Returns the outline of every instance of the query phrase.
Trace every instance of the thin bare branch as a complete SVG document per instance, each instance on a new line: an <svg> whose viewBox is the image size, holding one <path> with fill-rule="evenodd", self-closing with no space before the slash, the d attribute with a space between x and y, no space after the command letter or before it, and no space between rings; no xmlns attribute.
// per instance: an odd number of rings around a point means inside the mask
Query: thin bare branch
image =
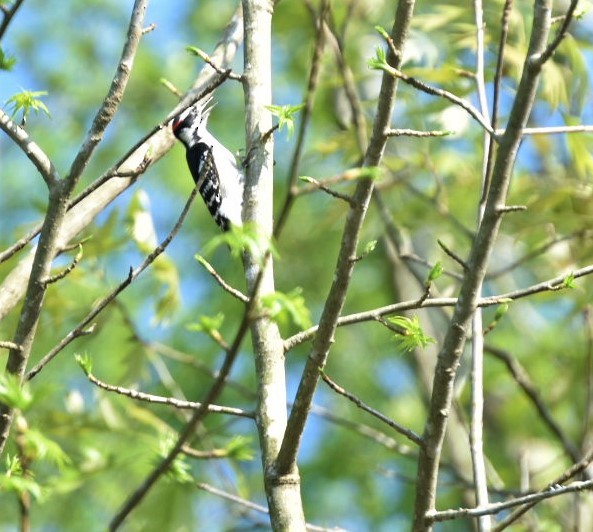
<svg viewBox="0 0 593 532"><path fill-rule="evenodd" d="M452 131L438 130L426 131L422 131L410 129L388 129L386 132L387 136L392 137L402 136L421 137L442 137L446 136L451 135Z"/></svg>
<svg viewBox="0 0 593 532"><path fill-rule="evenodd" d="M135 400L156 404L162 404L172 406L179 409L187 409L196 410L203 407L201 403L182 400L171 397L165 397L147 393L123 387L111 385L100 380L91 373L85 373L91 383L104 390L128 397ZM206 406L208 413L225 414L253 419L256 415L252 412L248 412L244 410L236 408L210 404Z"/></svg>
<svg viewBox="0 0 593 532"><path fill-rule="evenodd" d="M20 350L23 348L22 347L15 343L10 341L0 341L0 349L16 350Z"/></svg>
<svg viewBox="0 0 593 532"><path fill-rule="evenodd" d="M32 140L24 129L11 120L11 118L0 108L0 127L26 155L40 173L45 182L48 187L52 186L60 180L60 176L50 159L40 147Z"/></svg>
<svg viewBox="0 0 593 532"><path fill-rule="evenodd" d="M339 192L332 189L328 187L323 183L309 176L306 177L306 181L318 189L337 199L344 201L352 207L353 205L353 198L350 196Z"/></svg>
<svg viewBox="0 0 593 532"><path fill-rule="evenodd" d="M224 491L205 483L196 483L197 488L222 498L245 507L251 510L268 515L270 511L265 507ZM327 528L309 524L305 524L305 529L314 532L339 532L343 530L339 528Z"/></svg>
<svg viewBox="0 0 593 532"><path fill-rule="evenodd" d="M337 393L345 397L359 408L375 417L417 445L422 445L422 437L417 434L413 431L397 423L365 403L359 398L353 394L347 391L330 378L325 372L321 372L321 377L328 386Z"/></svg>
<svg viewBox="0 0 593 532"><path fill-rule="evenodd" d="M458 302L458 298L435 298L423 300L419 305L419 299L401 302L371 310L339 317L337 324L338 327L369 321L376 321L378 317L418 308L445 307L455 306ZM566 275L562 275L543 282L532 285L526 288L516 290L498 295L477 299L476 306L485 307L507 303L511 300L518 300L539 293L558 290L565 288ZM314 326L306 330L289 337L284 342L285 351L289 351L298 345L313 338L318 330L318 326ZM593 265L573 271L571 274L575 279L593 274Z"/></svg>
<svg viewBox="0 0 593 532"><path fill-rule="evenodd" d="M175 444L169 452L150 473L142 483L127 499L112 519L109 525L109 531L117 530L128 516L142 501L148 492L169 468L194 432L196 428L208 413L207 407L216 400L224 388L231 369L238 355L240 347L249 329L253 304L263 276L259 275L249 301L245 308L244 313L234 340L226 354L220 370L214 382L209 389L199 407L195 411L183 430L179 435Z"/></svg>
<svg viewBox="0 0 593 532"><path fill-rule="evenodd" d="M240 301L244 303L248 303L248 297L239 290L233 287L226 282L214 268L205 258L201 256L196 256L197 260L225 291L229 293L234 297Z"/></svg>
<svg viewBox="0 0 593 532"><path fill-rule="evenodd" d="M307 129L309 125L321 71L322 57L325 45L325 34L324 27L330 4L329 1L323 0L319 16L316 21L317 26L315 46L313 54L306 92L304 109L302 109L300 122L295 144L294 152L292 157L288 174L288 180L287 193L277 219L273 232L274 238L278 238L283 229L293 204L296 195L298 174L302 156Z"/></svg>
<svg viewBox="0 0 593 532"><path fill-rule="evenodd" d="M164 252L169 244L179 231L198 192L197 187L194 187L175 225L167 236L145 259L137 268L131 269L126 279L122 282L106 296L96 304L83 320L75 327L34 366L26 375L26 380L31 380L68 345L74 340L85 334L89 334L89 328L92 327L92 321L120 295L127 287L131 285L140 274L154 262L158 256Z"/></svg>
<svg viewBox="0 0 593 532"><path fill-rule="evenodd" d="M241 82L244 80L243 76L226 70L222 68L204 51L198 48L194 47L189 47L190 51L199 57L219 74L225 75L229 79Z"/></svg>
<svg viewBox="0 0 593 532"><path fill-rule="evenodd" d="M574 239L581 239L585 240L593 238L593 230L586 228L581 228L569 234L559 237L555 237L549 241L541 245L536 247L521 257L505 266L486 275L486 279L494 279L513 271L518 267L542 255L547 251L557 245Z"/></svg>
<svg viewBox="0 0 593 532"><path fill-rule="evenodd" d="M487 346L486 351L490 354L504 363L512 377L525 394L537 411L542 421L560 442L565 452L574 463L578 462L581 458L581 454L578 448L570 441L565 433L553 417L549 409L527 373L516 358L506 351L492 346Z"/></svg>
<svg viewBox="0 0 593 532"><path fill-rule="evenodd" d="M584 472L589 466L593 460L593 448L591 448L583 458L568 469L563 473L549 483L542 491L543 492L556 488L571 479ZM492 532L501 532L536 505L541 500L535 500L517 509L501 521L494 527Z"/></svg>
<svg viewBox="0 0 593 532"><path fill-rule="evenodd" d="M20 8L24 1L25 0L15 0L15 2L9 7L2 5L3 19L0 25L0 40L3 38L5 33L19 8Z"/></svg>
<svg viewBox="0 0 593 532"><path fill-rule="evenodd" d="M105 130L113 118L123 97L133 66L135 57L143 32L144 18L148 0L136 0L134 4L127 35L119 63L107 94L102 104L96 114L90 129L70 168L68 178L70 190L72 190L88 163L95 149L103 137Z"/></svg>
<svg viewBox="0 0 593 532"><path fill-rule="evenodd" d="M484 130L494 137L497 136L488 121L472 104L448 91L435 87L429 85L412 77L405 74L396 68L387 66L384 68L386 72L419 90L431 95L443 98L451 102L465 110L471 117L479 123Z"/></svg>
<svg viewBox="0 0 593 532"><path fill-rule="evenodd" d="M490 504L483 507L471 508L465 508L453 510L439 511L432 510L426 513L426 521L430 523L439 522L466 517L474 517L488 515L494 515L502 511L529 503L533 503L570 493L580 492L593 489L593 479L588 481L574 482L564 487L555 487L549 488L545 491L527 495L503 502Z"/></svg>
<svg viewBox="0 0 593 532"><path fill-rule="evenodd" d="M79 251L69 265L57 274L51 276L43 282L48 285L55 283L64 278L74 270L77 266L82 258L82 245L78 243Z"/></svg>
<svg viewBox="0 0 593 532"><path fill-rule="evenodd" d="M543 53L539 56L538 61L542 65L549 60L568 33L568 29L573 18L579 0L572 0L558 30L553 40L547 47Z"/></svg>
<svg viewBox="0 0 593 532"><path fill-rule="evenodd" d="M325 366L340 314L344 304L354 266L360 232L374 188L374 180L368 178L359 180L353 197L355 206L350 209L346 220L333 280L322 314L318 331L303 372L276 464L277 470L281 473L286 473L294 468L305 424L319 378L319 370ZM396 79L384 71L372 135L363 165L368 168L376 166L381 162L387 138L385 132L388 128L393 109L396 85ZM396 48L396 54L388 50L387 61L390 68L401 66L401 56L411 20L414 6L414 0L400 0L397 5L394 24L391 35Z"/></svg>

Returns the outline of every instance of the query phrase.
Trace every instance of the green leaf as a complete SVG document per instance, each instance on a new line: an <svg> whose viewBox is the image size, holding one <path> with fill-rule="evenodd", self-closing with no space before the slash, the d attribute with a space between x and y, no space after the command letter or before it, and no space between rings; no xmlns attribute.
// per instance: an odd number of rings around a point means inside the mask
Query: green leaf
<svg viewBox="0 0 593 532"><path fill-rule="evenodd" d="M8 55L0 46L0 70L10 71L15 65L17 61L15 57Z"/></svg>
<svg viewBox="0 0 593 532"><path fill-rule="evenodd" d="M368 242L367 243L363 251L363 256L367 256L375 250L377 244L377 240L372 240Z"/></svg>
<svg viewBox="0 0 593 532"><path fill-rule="evenodd" d="M240 435L236 435L229 441L225 447L228 458L232 458L239 461L252 461L254 457L254 452L251 446L252 438Z"/></svg>
<svg viewBox="0 0 593 532"><path fill-rule="evenodd" d="M231 255L236 258L240 258L244 250L248 251L262 262L268 249L271 252L273 257L278 258L278 254L272 240L269 238L253 224L246 224L240 227L233 226L227 231L216 236L209 240L205 245L203 249L203 254L207 255L211 253L220 246L227 245L230 249ZM199 260L199 255L196 255L196 259Z"/></svg>
<svg viewBox="0 0 593 532"><path fill-rule="evenodd" d="M219 342L223 339L220 331L225 317L223 313L219 313L214 316L201 316L198 318L198 322L186 325L188 330L199 332L206 334L217 342Z"/></svg>
<svg viewBox="0 0 593 532"><path fill-rule="evenodd" d="M573 273L571 273L565 277L562 282L562 288L566 288L571 289L575 288L575 278Z"/></svg>
<svg viewBox="0 0 593 532"><path fill-rule="evenodd" d="M421 327L417 315L410 318L402 316L397 316L388 318L388 322L403 330L400 332L396 332L395 340L403 351L409 352L418 347L423 348L432 343L436 343L436 340L426 335Z"/></svg>
<svg viewBox="0 0 593 532"><path fill-rule="evenodd" d="M374 28L383 38L387 40L390 38L389 34L382 26L378 25L377 24Z"/></svg>
<svg viewBox="0 0 593 532"><path fill-rule="evenodd" d="M187 46L186 45L185 50L191 54L196 56L202 59L202 60L206 60L208 58L208 54L201 49L197 47L193 46Z"/></svg>
<svg viewBox="0 0 593 532"><path fill-rule="evenodd" d="M442 276L443 272L443 267L441 262L437 261L430 271L427 278L427 283L431 283L435 280Z"/></svg>
<svg viewBox="0 0 593 532"><path fill-rule="evenodd" d="M495 322L497 322L507 313L509 308L509 304L505 302L504 302L499 305L498 306L495 312L494 319Z"/></svg>
<svg viewBox="0 0 593 532"><path fill-rule="evenodd" d="M57 442L48 438L38 430L34 429L27 429L24 434L24 439L25 449L28 456L32 456L37 460L46 460L51 462L61 469L72 462Z"/></svg>
<svg viewBox="0 0 593 532"><path fill-rule="evenodd" d="M19 377L11 374L0 375L0 401L11 408L16 408L24 412L33 402L33 397L29 387L28 383L21 384Z"/></svg>
<svg viewBox="0 0 593 532"><path fill-rule="evenodd" d="M278 126L281 131L284 126L287 130L288 138L291 138L294 132L294 115L306 106L304 103L303 104L278 106L275 105L265 106L272 114L278 118Z"/></svg>
<svg viewBox="0 0 593 532"><path fill-rule="evenodd" d="M224 321L224 313L219 313L214 316L200 316L197 323L189 324L188 329L193 331L204 332L208 334L214 330L219 330L222 325Z"/></svg>
<svg viewBox="0 0 593 532"><path fill-rule="evenodd" d="M7 470L5 474L0 476L0 492L11 492L20 494L29 493L36 499L40 499L42 496L42 487L32 478L23 476L23 472L22 465L18 457L13 457L7 456L6 462Z"/></svg>
<svg viewBox="0 0 593 532"><path fill-rule="evenodd" d="M75 360L80 366L84 372L87 376L92 373L92 358L86 354L82 355L78 354L75 354Z"/></svg>
<svg viewBox="0 0 593 532"><path fill-rule="evenodd" d="M191 466L186 462L183 454L178 454L167 470L166 476L171 480L181 484L185 484L193 482L194 480L191 474ZM168 433L159 441L159 459L166 457L176 444L176 437L173 433Z"/></svg>
<svg viewBox="0 0 593 532"><path fill-rule="evenodd" d="M14 119L19 111L23 111L23 121L25 121L32 109L37 115L41 110L49 117L51 117L50 113L47 107L39 98L47 95L47 91L23 91L16 94L7 100L6 104L11 105L12 107L12 113L11 117Z"/></svg>
<svg viewBox="0 0 593 532"><path fill-rule="evenodd" d="M368 66L372 69L377 70L384 70L389 67L386 58L386 53L384 48L378 46L375 50L375 57L371 58L368 62Z"/></svg>
<svg viewBox="0 0 593 532"><path fill-rule="evenodd" d="M289 320L302 329L307 329L312 325L310 314L303 297L301 288L298 287L288 293L276 292L262 296L261 301L264 308L268 313L271 318L284 325L288 323Z"/></svg>

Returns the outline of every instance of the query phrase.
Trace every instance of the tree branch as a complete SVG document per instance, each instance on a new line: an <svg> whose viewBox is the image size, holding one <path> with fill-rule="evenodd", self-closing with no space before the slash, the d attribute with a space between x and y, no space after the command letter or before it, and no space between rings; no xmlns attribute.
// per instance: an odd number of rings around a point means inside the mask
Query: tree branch
<svg viewBox="0 0 593 532"><path fill-rule="evenodd" d="M135 0L127 35L116 73L112 80L110 88L94 119L90 129L70 168L67 178L69 182L70 190L72 190L88 163L95 149L103 137L105 130L113 118L123 97L132 70L135 57L143 32L144 15L148 4L148 0Z"/></svg>
<svg viewBox="0 0 593 532"><path fill-rule="evenodd" d="M87 377L92 384L104 390L128 397L135 400L156 404L162 404L172 406L179 409L189 409L196 410L203 407L201 403L182 400L171 397L167 397L159 396L105 383L97 378L91 373L86 373ZM256 414L235 408L210 404L206 406L208 413L214 413L225 414L253 419Z"/></svg>
<svg viewBox="0 0 593 532"><path fill-rule="evenodd" d="M345 397L361 409L375 417L417 445L422 445L422 438L413 431L395 422L386 416L369 406L360 399L340 386L334 381L324 372L322 372L321 376L325 383L335 392Z"/></svg>
<svg viewBox="0 0 593 532"><path fill-rule="evenodd" d="M6 31L18 9L20 8L24 0L15 0L14 4L9 8L5 8L3 5L3 19L0 25L0 40L3 38Z"/></svg>
<svg viewBox="0 0 593 532"><path fill-rule="evenodd" d="M175 225L167 236L145 259L136 269L131 269L126 279L122 281L119 285L100 301L95 306L77 326L64 336L64 338L55 346L28 372L25 378L27 380L31 380L68 345L74 340L79 337L90 333L89 329L93 328L92 321L106 308L129 286L137 279L140 274L154 262L159 255L163 253L169 244L179 231L198 192L198 188L194 187Z"/></svg>
<svg viewBox="0 0 593 532"><path fill-rule="evenodd" d="M0 127L21 149L38 170L48 187L50 187L60 180L60 176L50 159L45 153L29 136L26 131L10 119L10 117L0 108Z"/></svg>
<svg viewBox="0 0 593 532"><path fill-rule="evenodd" d="M437 522L465 517L473 517L489 515L493 515L507 509L529 503L530 504L561 495L593 489L593 479L588 481L576 482L564 487L554 487L542 492L530 494L503 502L490 504L483 507L471 508L465 508L453 510L439 511L429 511L426 517L426 521L430 523Z"/></svg>
<svg viewBox="0 0 593 532"><path fill-rule="evenodd" d="M350 208L344 230L333 281L322 314L319 326L312 349L305 366L277 461L277 469L279 473L287 472L294 468L304 428L319 377L319 371L325 366L337 324L346 296L355 261L359 235L374 187L373 179L366 178L359 181L354 194L354 206ZM364 162L364 166L377 166L381 161L387 138L386 133L391 119L396 85L396 81L389 73L384 73L379 98L378 107L371 138ZM396 55L389 49L387 55L387 62L395 67L400 66L404 43L406 39L414 7L414 0L399 0L397 7L395 21L391 35L396 47Z"/></svg>
<svg viewBox="0 0 593 532"><path fill-rule="evenodd" d="M500 226L502 215L499 211L500 206L504 206L510 183L514 164L524 128L531 112L542 65L534 60L545 50L550 24L551 0L535 0L534 19L529 46L522 76L512 108L507 129L499 144L483 217L470 254L466 276L460 290L460 295L437 360L428 417L425 427L424 437L425 443L420 452L413 526L416 531L430 530L431 526L425 517L435 508L437 479L442 446L453 396L453 384L463 349L469 324L477 306L479 295L478 290L484 278L488 261Z"/></svg>

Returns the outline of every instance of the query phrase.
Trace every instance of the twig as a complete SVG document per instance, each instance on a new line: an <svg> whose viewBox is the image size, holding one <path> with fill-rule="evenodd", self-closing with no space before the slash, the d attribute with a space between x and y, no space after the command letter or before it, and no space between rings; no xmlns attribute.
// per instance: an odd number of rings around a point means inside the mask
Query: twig
<svg viewBox="0 0 593 532"><path fill-rule="evenodd" d="M294 469L306 421L315 390L319 380L319 370L324 368L347 293L354 266L352 259L356 254L360 232L374 188L374 181L368 178L359 180L353 197L355 207L351 208L346 219L332 284L322 312L319 328L305 365L284 435L276 464L277 471L282 475ZM396 85L396 79L384 72L382 78L379 100L371 139L363 163L363 167L376 167L382 159L387 139L385 133L392 115ZM394 23L391 34L397 51L403 49L412 17L414 0L402 0L397 3ZM400 66L400 55L387 51L387 65Z"/></svg>
<svg viewBox="0 0 593 532"><path fill-rule="evenodd" d="M216 400L224 388L231 369L238 355L240 346L249 329L253 308L263 277L264 268L262 268L254 282L252 293L245 307L242 319L234 340L227 352L218 375L206 394L199 408L195 411L183 430L179 435L175 444L169 452L151 472L142 483L127 499L112 519L109 525L109 531L117 530L134 508L139 505L149 491L160 478L169 468L193 433L198 425L208 413L207 406Z"/></svg>
<svg viewBox="0 0 593 532"><path fill-rule="evenodd" d="M134 61L140 40L143 34L143 22L148 0L135 0L126 39L120 59L108 93L94 118L90 129L70 168L67 178L69 183L69 188L73 189L97 146L102 139L106 128L112 120L122 99L133 68Z"/></svg>
<svg viewBox="0 0 593 532"><path fill-rule="evenodd" d="M244 78L242 75L236 74L229 70L222 69L206 52L198 48L192 46L187 49L199 57L210 66L219 74L222 74L231 79L235 81L243 82Z"/></svg>
<svg viewBox="0 0 593 532"><path fill-rule="evenodd" d="M347 24L350 18L353 14L356 2L354 1L349 3L347 14L344 19L340 33L336 30L333 18L328 17L328 21L324 23L324 27L329 44L333 48L339 70L342 77L344 92L349 103L352 114L352 121L355 129L359 151L361 156L364 154L368 146L367 129L366 122L357 88L355 77L345 58L345 45Z"/></svg>
<svg viewBox="0 0 593 532"><path fill-rule="evenodd" d="M423 137L442 137L447 136L452 134L452 132L443 130L422 131L403 128L405 129L388 129L385 134L390 137L400 136Z"/></svg>
<svg viewBox="0 0 593 532"><path fill-rule="evenodd" d="M593 489L593 479L588 481L574 482L567 486L563 487L549 488L545 491L527 495L503 502L490 504L483 507L471 508L465 508L453 510L439 511L433 510L427 512L425 520L426 524L467 517L473 517L496 514L504 510L525 504L537 502L569 493L579 492Z"/></svg>
<svg viewBox="0 0 593 532"><path fill-rule="evenodd" d="M498 120L500 90L503 71L505 51L507 41L509 26L509 22L512 8L513 0L505 0L501 17L501 29L493 87L491 127L496 131ZM484 203L486 199L486 195L489 189L490 182L494 161L494 136L489 138L487 155L488 154L482 189L482 195L480 199L480 203ZM497 131L497 135L505 134Z"/></svg>
<svg viewBox="0 0 593 532"><path fill-rule="evenodd" d="M0 341L0 349L15 350L22 350L22 346L10 341Z"/></svg>
<svg viewBox="0 0 593 532"><path fill-rule="evenodd" d="M234 297L244 303L248 303L249 298L239 290L233 287L227 283L207 260L199 255L195 257L198 261L206 270L217 282L223 289L229 293Z"/></svg>
<svg viewBox="0 0 593 532"><path fill-rule="evenodd" d="M0 22L0 40L3 38L6 31L13 18L17 11L21 6L24 0L15 0L14 4L9 8L3 5L2 4L3 19L1 24Z"/></svg>
<svg viewBox="0 0 593 532"><path fill-rule="evenodd" d="M523 128L522 133L524 135L537 135L560 134L587 133L593 133L593 125L576 125L572 126L558 126L536 127L529 127ZM497 135L503 135L506 129L497 129L496 131Z"/></svg>
<svg viewBox="0 0 593 532"><path fill-rule="evenodd" d="M146 27L142 29L142 35L145 35L153 31L157 28L157 25L155 23L151 23Z"/></svg>
<svg viewBox="0 0 593 532"><path fill-rule="evenodd" d="M537 257L556 245L577 238L588 239L593 237L593 230L586 228L581 228L567 235L553 238L553 239L535 248L521 257L507 265L486 275L486 279L494 279L511 272L520 266Z"/></svg>
<svg viewBox="0 0 593 532"><path fill-rule="evenodd" d="M423 441L421 436L417 434L413 431L397 423L365 403L359 398L353 394L347 391L330 378L325 372L320 370L321 377L330 388L340 395L344 396L362 410L370 414L389 426L400 434L404 436L417 445L422 445Z"/></svg>
<svg viewBox="0 0 593 532"><path fill-rule="evenodd" d="M55 283L64 278L74 270L79 263L82 258L82 245L78 243L79 251L71 262L68 266L58 273L49 277L43 282L47 285Z"/></svg>
<svg viewBox="0 0 593 532"><path fill-rule="evenodd" d="M186 455L192 458L200 460L223 459L229 457L229 451L226 449L217 449L202 451L195 449L187 445L182 447L181 452ZM254 413L252 417L256 416Z"/></svg>
<svg viewBox="0 0 593 532"><path fill-rule="evenodd" d="M341 193L337 191L331 189L321 182L307 175L306 181L311 184L318 189L324 192L333 197L344 201L352 207L353 205L353 198L349 195Z"/></svg>
<svg viewBox="0 0 593 532"><path fill-rule="evenodd" d="M0 252L0 264L10 258L15 254L26 246L39 232L41 230L42 224L38 223L35 227L13 244L2 252Z"/></svg>
<svg viewBox="0 0 593 532"><path fill-rule="evenodd" d="M551 481L543 491L552 489L564 483L585 471L589 466L593 460L593 448L591 448L585 456L580 461L569 468L555 479ZM517 509L495 526L492 532L500 532L505 529L525 513L541 501L537 500L524 505Z"/></svg>
<svg viewBox="0 0 593 532"><path fill-rule="evenodd" d="M50 159L42 149L32 140L24 129L11 120L9 116L0 108L0 127L20 148L26 155L40 173L47 186L51 187L60 180L60 176Z"/></svg>
<svg viewBox="0 0 593 532"><path fill-rule="evenodd" d="M295 199L299 169L301 162L307 128L310 122L316 92L318 86L322 63L322 57L325 45L324 22L327 16L330 4L329 0L323 0L317 20L317 24L315 46L310 68L304 106L301 113L301 118L288 174L287 193L277 218L273 233L274 238L278 239L283 229Z"/></svg>
<svg viewBox="0 0 593 532"><path fill-rule="evenodd" d="M428 94L446 99L465 110L470 116L479 123L484 130L495 138L496 134L486 119L472 104L448 91L435 87L429 85L403 73L399 69L386 65L383 68L387 73L420 90Z"/></svg>
<svg viewBox="0 0 593 532"><path fill-rule="evenodd" d="M591 305L587 305L583 312L583 322L586 341L586 350L585 354L586 368L586 386L585 409L581 438L581 449L585 446L590 427L593 404L593 323L591 315L592 309Z"/></svg>
<svg viewBox="0 0 593 532"><path fill-rule="evenodd" d="M534 406L542 420L547 427L551 431L561 444L566 454L570 457L573 462L578 462L581 457L581 453L569 439L553 417L547 406L525 370L521 365L518 360L509 353L501 349L491 346L487 346L486 351L504 363L512 377Z"/></svg>
<svg viewBox="0 0 593 532"><path fill-rule="evenodd" d="M165 397L142 392L127 388L108 384L98 379L91 373L85 373L91 383L104 390L128 397L137 400L157 404L169 405L179 409L189 409L196 410L203 407L201 403L177 399L172 397ZM255 416L253 412L248 412L241 409L210 404L206 406L208 413L214 413L225 414L253 419Z"/></svg>
<svg viewBox="0 0 593 532"><path fill-rule="evenodd" d="M566 276L564 275L521 289L497 295L478 299L476 303L479 307L498 305L513 300L521 299L537 293L552 291L556 291L563 288L563 284ZM338 319L337 326L345 326L350 324L376 320L376 317L418 308L418 299L415 299L381 307L368 311L342 316ZM284 343L285 349L287 351L312 338L318 330L317 325L287 338ZM423 301L419 308L442 307L451 307L457 304L458 298L434 298ZM593 264L573 272L574 279L593 274Z"/></svg>
<svg viewBox="0 0 593 532"><path fill-rule="evenodd" d="M26 374L26 380L31 380L56 356L68 345L75 339L84 334L88 334L88 328L92 321L132 283L159 255L163 253L171 241L179 231L196 196L198 191L197 187L194 187L175 225L167 236L145 259L136 269L131 269L126 279L123 281L97 304L77 326L73 329L55 346Z"/></svg>
<svg viewBox="0 0 593 532"><path fill-rule="evenodd" d="M206 483L196 483L197 488L217 496L241 505L251 510L268 515L270 511L265 507L252 502L240 497L218 489ZM327 528L309 524L306 524L306 529L315 532L328 532L332 531L339 532L343 530L339 528Z"/></svg>
<svg viewBox="0 0 593 532"><path fill-rule="evenodd" d="M467 263L447 246L446 244L439 239L437 239L437 243L442 250L451 258L457 263L461 266L466 273L468 269Z"/></svg>
<svg viewBox="0 0 593 532"><path fill-rule="evenodd" d="M538 61L540 65L542 65L549 60L565 37L568 31L568 28L571 22L579 0L571 0L571 2L559 28L553 40L547 47L543 53L539 56Z"/></svg>
<svg viewBox="0 0 593 532"><path fill-rule="evenodd" d="M475 502L477 506L487 505L489 501L488 485L483 441L484 411L484 351L483 316L481 308L477 307L474 311L471 321L472 336L471 341L470 402L470 427L469 431L470 451L474 483ZM474 0L473 4L476 29L476 66L475 79L477 88L480 113L490 123L484 72L484 25L482 0ZM491 136L484 134L483 142L484 150L482 157L482 190L478 204L477 221L478 227L482 223L486 206L486 198L490 181L489 170L490 150L493 149L493 140ZM479 532L488 532L491 527L491 517L482 515L477 522ZM476 286L476 290L481 297L483 289L483 279Z"/></svg>

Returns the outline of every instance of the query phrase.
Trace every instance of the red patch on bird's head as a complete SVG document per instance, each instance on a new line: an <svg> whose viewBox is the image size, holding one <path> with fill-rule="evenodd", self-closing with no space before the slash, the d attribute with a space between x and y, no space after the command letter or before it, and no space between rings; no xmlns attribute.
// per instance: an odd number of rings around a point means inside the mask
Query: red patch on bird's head
<svg viewBox="0 0 593 532"><path fill-rule="evenodd" d="M180 116L178 116L174 118L172 122L172 129L174 133L177 131L183 122L183 121Z"/></svg>

